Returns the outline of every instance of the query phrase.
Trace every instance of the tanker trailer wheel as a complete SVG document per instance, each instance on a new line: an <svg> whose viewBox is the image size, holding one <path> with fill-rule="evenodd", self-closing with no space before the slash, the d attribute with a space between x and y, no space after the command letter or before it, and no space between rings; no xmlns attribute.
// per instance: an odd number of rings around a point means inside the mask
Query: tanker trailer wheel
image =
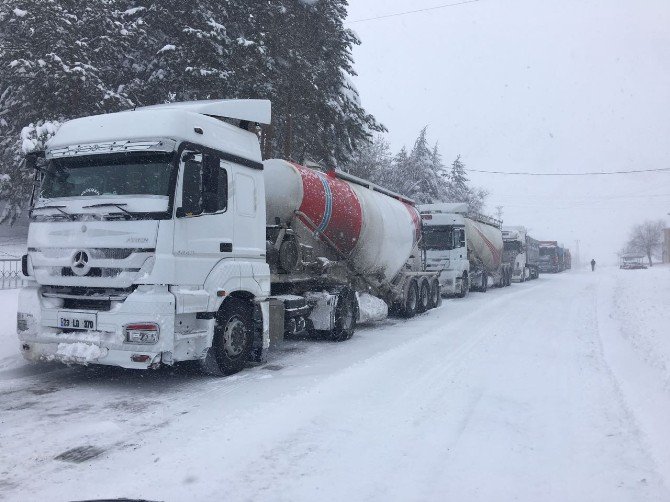
<svg viewBox="0 0 670 502"><path fill-rule="evenodd" d="M253 318L251 306L243 300L236 298L229 298L217 314L215 321L214 334L212 344L207 353L205 359L201 361L201 368L203 372L216 376L224 376L236 373L243 369L250 358L253 342Z"/></svg>
<svg viewBox="0 0 670 502"><path fill-rule="evenodd" d="M466 297L469 291L470 287L469 281L467 273L464 272L461 281L461 287L458 293L457 292L457 297L462 298Z"/></svg>
<svg viewBox="0 0 670 502"><path fill-rule="evenodd" d="M348 288L344 288L338 295L337 304L335 310L335 327L330 331L325 333L327 338L335 342L345 341L351 338L354 334L358 310L357 298L354 291Z"/></svg>
<svg viewBox="0 0 670 502"><path fill-rule="evenodd" d="M430 281L430 293L429 298L428 309L436 308L440 304L441 300L441 296L440 285L438 279L434 278Z"/></svg>
<svg viewBox="0 0 670 502"><path fill-rule="evenodd" d="M429 308L430 298L430 286L428 280L424 278L425 279L419 279L419 301L417 307L417 313L421 313L427 311L430 307Z"/></svg>
<svg viewBox="0 0 670 502"><path fill-rule="evenodd" d="M406 318L410 318L416 315L418 309L419 299L419 290L416 279L410 279L410 281L404 301L402 305L401 311L401 315Z"/></svg>

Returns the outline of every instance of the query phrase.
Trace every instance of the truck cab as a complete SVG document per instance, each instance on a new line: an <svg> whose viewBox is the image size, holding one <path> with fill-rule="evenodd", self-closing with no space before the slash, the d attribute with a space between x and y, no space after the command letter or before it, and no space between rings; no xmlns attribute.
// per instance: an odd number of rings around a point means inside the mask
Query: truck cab
<svg viewBox="0 0 670 502"><path fill-rule="evenodd" d="M461 297L465 296L469 290L469 279L470 263L468 258L467 241L465 226L465 216L468 212L467 204L457 203L451 204L446 203L442 204L428 204L418 206L421 214L423 229L423 241L422 245L426 258L426 265L428 270L439 271L439 279L441 292L446 295L457 295Z"/></svg>
<svg viewBox="0 0 670 502"><path fill-rule="evenodd" d="M31 211L27 254L24 258L24 273L31 281L20 293L17 326L22 352L26 359L115 365L127 368L144 368L186 360L201 360L214 372L231 373L240 370L250 357L262 358L269 345L267 297L270 293L270 270L266 261L265 210L261 155L257 135L237 126L240 121L269 123L271 103L261 100L233 100L171 104L67 121L46 146L46 165L41 168Z"/></svg>
<svg viewBox="0 0 670 502"><path fill-rule="evenodd" d="M524 282L531 278L531 271L527 265L526 242L526 229L523 227L503 227L502 233L504 248L504 261L512 264L512 279L519 282Z"/></svg>

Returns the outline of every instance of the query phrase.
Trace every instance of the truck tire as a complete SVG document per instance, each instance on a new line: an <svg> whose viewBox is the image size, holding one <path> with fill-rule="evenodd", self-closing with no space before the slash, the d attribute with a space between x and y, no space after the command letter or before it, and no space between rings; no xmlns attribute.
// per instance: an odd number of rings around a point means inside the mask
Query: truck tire
<svg viewBox="0 0 670 502"><path fill-rule="evenodd" d="M464 272L461 281L461 287L460 291L455 295L459 298L462 298L466 297L470 289L470 286L468 277L467 273Z"/></svg>
<svg viewBox="0 0 670 502"><path fill-rule="evenodd" d="M440 305L441 301L441 294L439 280L434 277L430 283L430 292L428 309L433 309Z"/></svg>
<svg viewBox="0 0 670 502"><path fill-rule="evenodd" d="M406 318L411 318L416 315L419 301L419 290L416 279L411 279L408 287L406 296L402 305L401 311L401 315Z"/></svg>
<svg viewBox="0 0 670 502"><path fill-rule="evenodd" d="M330 331L325 333L327 339L337 342L349 340L354 334L358 309L356 295L351 289L345 287L338 295L337 305L335 311L335 327Z"/></svg>
<svg viewBox="0 0 670 502"><path fill-rule="evenodd" d="M238 298L229 298L218 312L215 321L214 334L212 345L209 349L205 359L201 361L201 368L203 372L215 376L222 376L231 375L244 369L249 359L253 345L253 315L251 305L247 302Z"/></svg>
<svg viewBox="0 0 670 502"><path fill-rule="evenodd" d="M419 301L417 307L417 313L423 313L429 309L430 293L430 285L427 279L419 279Z"/></svg>

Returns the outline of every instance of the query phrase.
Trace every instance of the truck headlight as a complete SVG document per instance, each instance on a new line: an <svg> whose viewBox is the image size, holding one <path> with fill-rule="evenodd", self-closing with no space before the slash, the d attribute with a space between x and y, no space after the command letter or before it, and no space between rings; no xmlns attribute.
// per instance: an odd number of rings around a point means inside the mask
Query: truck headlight
<svg viewBox="0 0 670 502"><path fill-rule="evenodd" d="M159 326L154 323L138 323L134 324L129 324L124 327L125 341L126 343L149 344L155 344L159 339Z"/></svg>

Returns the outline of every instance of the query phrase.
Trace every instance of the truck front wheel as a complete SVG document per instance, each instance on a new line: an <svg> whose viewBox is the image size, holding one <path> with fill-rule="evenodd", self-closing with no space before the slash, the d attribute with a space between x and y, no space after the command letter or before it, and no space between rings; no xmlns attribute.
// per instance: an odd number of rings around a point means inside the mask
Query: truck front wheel
<svg viewBox="0 0 670 502"><path fill-rule="evenodd" d="M253 342L253 319L251 307L247 302L237 298L229 298L216 316L212 345L208 351L206 357L201 363L201 367L205 373L217 376L224 376L236 373L243 369L250 358Z"/></svg>

